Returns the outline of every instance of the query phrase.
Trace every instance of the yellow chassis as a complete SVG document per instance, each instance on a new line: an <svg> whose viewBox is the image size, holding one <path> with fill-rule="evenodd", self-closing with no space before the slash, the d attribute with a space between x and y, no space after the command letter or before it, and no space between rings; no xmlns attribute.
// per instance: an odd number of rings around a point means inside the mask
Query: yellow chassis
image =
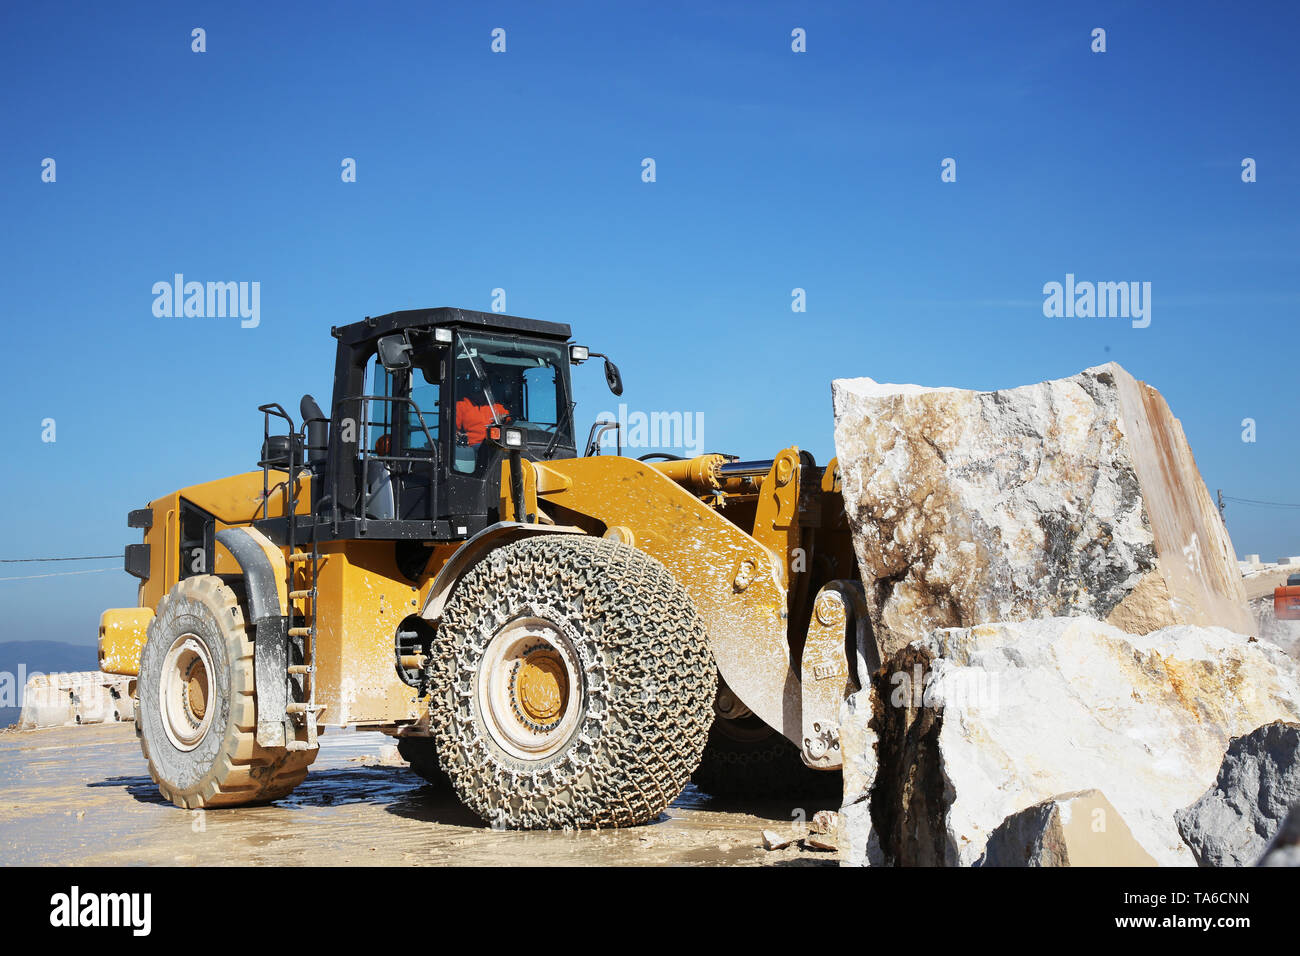
<svg viewBox="0 0 1300 956"><path fill-rule="evenodd" d="M264 552L276 575L281 614L314 610L316 622L316 701L324 707L318 722L326 726L359 725L418 735L428 726L425 702L396 673L393 641L400 621L414 613L437 625L445 599L461 574L480 557L509 540L531 533L579 533L614 538L659 560L688 592L707 629L710 647L729 694L721 695L734 717L750 711L797 745L809 767L839 768L839 704L857 685L860 669L875 666L874 649L856 576L834 461L819 476L809 457L793 446L779 453L764 476L724 477L721 455L649 464L611 455L521 464L524 516L514 514L509 463L503 464L500 524L468 541L429 545L430 559L418 581L408 579L398 570L391 541L339 540L322 544L316 608L287 594L286 552L251 526L262 514L262 472L246 473L184 489L150 503L154 521L144 536L150 547L149 577L140 586L139 607L104 611L98 633L101 670L135 676L153 609L180 577L178 527L181 499L215 516L217 529L244 528ZM211 573L238 578L243 570L229 551L218 543ZM273 472L269 516L283 515L285 474ZM310 498L305 477L296 497L301 514Z"/></svg>

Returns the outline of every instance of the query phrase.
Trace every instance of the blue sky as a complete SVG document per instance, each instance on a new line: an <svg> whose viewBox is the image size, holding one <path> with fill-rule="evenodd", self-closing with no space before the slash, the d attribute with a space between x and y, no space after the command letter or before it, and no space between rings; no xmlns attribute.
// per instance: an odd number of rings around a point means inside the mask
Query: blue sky
<svg viewBox="0 0 1300 956"><path fill-rule="evenodd" d="M493 288L506 289L508 312L572 323L579 340L619 361L630 409L703 412L706 446L758 458L797 442L824 461L833 455L829 381L842 376L992 389L1060 377L1112 359L1160 389L1182 421L1210 490L1263 501L1300 502L1297 436L1300 193L1295 4L795 4L7 4L0 14L0 265L8 342L0 499L8 503L0 558L117 553L133 539L124 513L173 488L254 467L260 438L259 402L328 396L333 353L328 328L396 309L441 305L490 309ZM101 608L134 604L134 579L119 571L0 583L1 640L44 638L92 643ZM179 272L194 280L261 282L261 325L243 330L237 320L155 318L151 286ZM1152 321L1044 318L1042 285L1069 274L1095 281L1151 281ZM1300 553L1300 511L1229 505L1228 523L1238 553ZM580 431L613 403L595 365L577 370ZM0 565L0 577L119 565ZM1242 157L1258 161L1258 182L1241 182ZM944 157L957 159L957 183L939 181ZM807 313L791 313L793 288L806 289ZM791 52L793 28L807 30L807 53ZM357 182L340 181L343 158L357 160ZM1093 28L1106 29L1106 53L1090 52ZM657 182L641 182L642 158L655 158ZM206 30L206 53L191 52L192 28ZM57 182L41 182L43 158L55 158ZM506 29L506 53L490 52L495 27ZM55 418L57 441L41 442L42 419ZM1241 441L1243 418L1257 421L1257 442Z"/></svg>

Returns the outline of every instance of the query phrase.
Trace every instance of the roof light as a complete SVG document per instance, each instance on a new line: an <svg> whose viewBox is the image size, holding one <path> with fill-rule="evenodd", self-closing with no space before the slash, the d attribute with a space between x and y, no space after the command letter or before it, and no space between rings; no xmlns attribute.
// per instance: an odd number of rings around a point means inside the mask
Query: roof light
<svg viewBox="0 0 1300 956"><path fill-rule="evenodd" d="M450 344L453 340L453 334L451 329L439 327L434 329L434 339L438 343Z"/></svg>
<svg viewBox="0 0 1300 956"><path fill-rule="evenodd" d="M589 358L589 348L585 346L575 345L569 346L571 362L574 364L580 364Z"/></svg>

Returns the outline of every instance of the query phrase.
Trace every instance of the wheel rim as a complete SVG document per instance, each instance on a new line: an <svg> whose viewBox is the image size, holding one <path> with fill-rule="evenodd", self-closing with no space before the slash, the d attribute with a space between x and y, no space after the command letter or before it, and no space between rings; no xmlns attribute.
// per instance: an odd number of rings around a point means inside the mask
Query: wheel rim
<svg viewBox="0 0 1300 956"><path fill-rule="evenodd" d="M164 658L161 683L160 706L163 728L170 742L180 751L191 751L202 741L212 723L214 687L211 656L207 645L194 634L187 633L176 638Z"/></svg>
<svg viewBox="0 0 1300 956"><path fill-rule="evenodd" d="M552 623L540 618L525 618L510 622L490 640L480 663L477 681L480 711L491 737L503 750L520 759L541 760L561 751L581 719L582 693L576 651L566 635Z"/></svg>

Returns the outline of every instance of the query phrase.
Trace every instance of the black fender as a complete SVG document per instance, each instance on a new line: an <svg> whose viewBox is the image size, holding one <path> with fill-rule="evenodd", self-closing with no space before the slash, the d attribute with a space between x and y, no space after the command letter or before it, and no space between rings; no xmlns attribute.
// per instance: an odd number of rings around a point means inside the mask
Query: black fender
<svg viewBox="0 0 1300 956"><path fill-rule="evenodd" d="M241 569L248 606L247 612L253 628L254 648L254 683L256 698L257 727L256 738L258 744L265 747L283 747L294 735L287 709L289 698L289 619L281 604L279 576L266 550L275 546L259 532L245 528L227 528L216 533L216 541L228 550Z"/></svg>
<svg viewBox="0 0 1300 956"><path fill-rule="evenodd" d="M496 548L530 536L541 534L587 534L583 529L575 526L503 521L489 526L464 541L460 548L450 557L439 571L427 595L420 617L434 624L440 619L447 600L462 576L483 557Z"/></svg>

